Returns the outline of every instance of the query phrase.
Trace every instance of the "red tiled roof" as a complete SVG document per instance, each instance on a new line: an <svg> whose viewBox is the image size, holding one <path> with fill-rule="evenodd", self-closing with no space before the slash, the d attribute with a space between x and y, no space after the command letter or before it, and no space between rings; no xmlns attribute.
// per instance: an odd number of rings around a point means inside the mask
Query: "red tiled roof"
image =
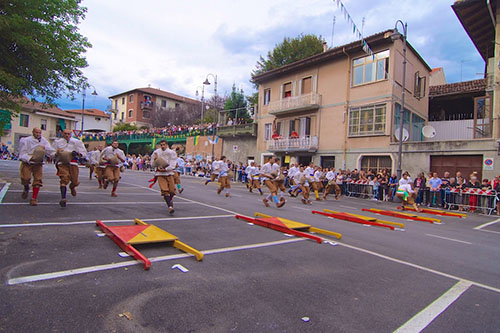
<svg viewBox="0 0 500 333"><path fill-rule="evenodd" d="M53 107L47 104L29 100L27 97L24 97L21 106L22 109L34 112L42 112L50 114L62 116L71 118L75 117L71 114L57 107Z"/></svg>
<svg viewBox="0 0 500 333"><path fill-rule="evenodd" d="M85 109L84 112L85 115L87 115L99 117L110 118L110 115L101 110L97 109ZM64 110L69 113L81 115L82 111L81 109L73 109L69 110Z"/></svg>
<svg viewBox="0 0 500 333"><path fill-rule="evenodd" d="M431 74L438 72L443 70L443 67L439 67L437 68L433 68L430 73Z"/></svg>
<svg viewBox="0 0 500 333"><path fill-rule="evenodd" d="M473 80L469 81L446 84L442 85L430 86L429 97L433 97L449 95L468 93L479 92L486 90L486 79L479 79L477 80Z"/></svg>

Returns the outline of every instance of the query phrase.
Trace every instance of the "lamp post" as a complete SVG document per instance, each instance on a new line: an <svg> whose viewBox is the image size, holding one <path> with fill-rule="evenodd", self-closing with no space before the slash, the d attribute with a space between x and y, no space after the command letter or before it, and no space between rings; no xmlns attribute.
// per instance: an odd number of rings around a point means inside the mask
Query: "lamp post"
<svg viewBox="0 0 500 333"><path fill-rule="evenodd" d="M84 124L84 115L85 105L86 91L86 87L83 88L82 97L82 110L81 129L81 133L83 136ZM92 91L91 95L96 96L98 95L94 86L92 85L87 85L87 87L92 87L93 89L93 93Z"/></svg>
<svg viewBox="0 0 500 333"><path fill-rule="evenodd" d="M204 123L203 122L204 108L204 84L201 88L202 91L201 96L201 117L200 124ZM196 92L196 93L197 98L199 94L198 89L200 88L198 85Z"/></svg>
<svg viewBox="0 0 500 333"><path fill-rule="evenodd" d="M395 23L395 27L391 36L392 42L402 38L403 40L403 67L402 82L402 86L401 107L399 113L399 133L398 156L397 179L401 179L402 173L402 149L403 135L404 113L405 91L406 67L407 60L406 56L407 40L407 23L403 23L400 19ZM397 29L398 23L401 23L403 30L403 36Z"/></svg>
<svg viewBox="0 0 500 333"><path fill-rule="evenodd" d="M207 74L206 79L203 83L203 85L210 85L210 81L208 79L209 76L212 76L214 80L214 96L215 96L214 100L215 104L214 106L217 112L217 122L218 124L219 112L219 111L217 107L217 75L215 75L211 73ZM213 125L212 132L212 160L213 162L214 158L215 136L217 127L217 123L216 125Z"/></svg>

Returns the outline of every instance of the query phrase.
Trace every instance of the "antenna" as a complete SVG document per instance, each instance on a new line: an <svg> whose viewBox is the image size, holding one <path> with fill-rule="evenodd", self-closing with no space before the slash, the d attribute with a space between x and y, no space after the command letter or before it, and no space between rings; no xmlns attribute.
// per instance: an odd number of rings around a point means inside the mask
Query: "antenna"
<svg viewBox="0 0 500 333"><path fill-rule="evenodd" d="M335 14L333 18L332 31L331 42L331 46L329 47L333 48L333 42L334 34L334 30L336 21L336 17Z"/></svg>
<svg viewBox="0 0 500 333"><path fill-rule="evenodd" d="M363 17L362 20L362 24L361 35L364 36L364 31L365 21L365 17Z"/></svg>

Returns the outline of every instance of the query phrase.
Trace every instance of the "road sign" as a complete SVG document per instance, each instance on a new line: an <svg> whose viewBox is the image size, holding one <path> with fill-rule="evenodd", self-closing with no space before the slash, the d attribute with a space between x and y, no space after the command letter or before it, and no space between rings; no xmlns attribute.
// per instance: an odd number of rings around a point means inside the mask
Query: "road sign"
<svg viewBox="0 0 500 333"><path fill-rule="evenodd" d="M494 159L492 158L485 158L483 162L483 170L487 170L490 171L494 169Z"/></svg>
<svg viewBox="0 0 500 333"><path fill-rule="evenodd" d="M82 134L82 130L73 130L73 132L76 137L80 137Z"/></svg>
<svg viewBox="0 0 500 333"><path fill-rule="evenodd" d="M238 146L237 145L233 145L233 152L235 152L235 154L238 150Z"/></svg>

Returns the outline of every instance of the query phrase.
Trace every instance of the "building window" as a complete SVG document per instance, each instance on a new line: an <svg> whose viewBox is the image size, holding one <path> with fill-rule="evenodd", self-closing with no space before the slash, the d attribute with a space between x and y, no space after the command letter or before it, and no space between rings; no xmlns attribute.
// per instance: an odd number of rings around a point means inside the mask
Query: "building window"
<svg viewBox="0 0 500 333"><path fill-rule="evenodd" d="M20 117L20 122L19 126L24 127L29 127L29 115L21 114Z"/></svg>
<svg viewBox="0 0 500 333"><path fill-rule="evenodd" d="M134 95L131 94L130 96L129 94L129 100L130 104L132 101L133 103Z"/></svg>
<svg viewBox="0 0 500 333"><path fill-rule="evenodd" d="M309 117L302 117L304 118L300 118L299 122L300 120L299 133L300 137L309 136L311 132L311 118Z"/></svg>
<svg viewBox="0 0 500 333"><path fill-rule="evenodd" d="M162 100L161 103L161 107L166 108L167 106L167 101L166 100Z"/></svg>
<svg viewBox="0 0 500 333"><path fill-rule="evenodd" d="M133 110L131 108L128 112L128 117L131 118L133 114Z"/></svg>
<svg viewBox="0 0 500 333"><path fill-rule="evenodd" d="M416 114L411 112L405 108L403 118L403 139L407 136L409 141L413 141L420 142L425 141L422 133L422 129L425 125L425 119ZM394 120L395 136L399 137L400 111L401 107L400 104L396 103L395 106Z"/></svg>
<svg viewBox="0 0 500 333"><path fill-rule="evenodd" d="M42 130L47 130L47 120L45 119L41 119L41 123L40 128Z"/></svg>
<svg viewBox="0 0 500 333"><path fill-rule="evenodd" d="M359 85L365 83L383 80L387 79L388 75L389 57L389 50L387 50L373 55L353 60L353 85Z"/></svg>
<svg viewBox="0 0 500 333"><path fill-rule="evenodd" d="M179 103L175 103L175 108L179 108L180 106L180 104Z"/></svg>
<svg viewBox="0 0 500 333"><path fill-rule="evenodd" d="M115 109L118 109L118 100L115 100Z"/></svg>
<svg viewBox="0 0 500 333"><path fill-rule="evenodd" d="M296 131L296 124L295 119L289 121L289 135L290 137L294 137L297 136L298 138L298 133Z"/></svg>
<svg viewBox="0 0 500 333"><path fill-rule="evenodd" d="M386 104L379 104L377 105L371 105L367 106L350 108L349 113L349 136L365 136L385 134L386 116Z"/></svg>
<svg viewBox="0 0 500 333"><path fill-rule="evenodd" d="M292 83L290 82L283 85L283 98L287 98L292 96Z"/></svg>
<svg viewBox="0 0 500 333"><path fill-rule="evenodd" d="M271 89L265 89L264 92L264 99L263 103L264 105L268 105L270 103L271 95Z"/></svg>
<svg viewBox="0 0 500 333"><path fill-rule="evenodd" d="M420 77L420 73L418 71L415 73L414 88L414 97L417 97L415 98L420 99L424 97L425 96L426 76Z"/></svg>
<svg viewBox="0 0 500 333"><path fill-rule="evenodd" d="M122 112L121 115L121 121L123 121L125 117L125 112Z"/></svg>
<svg viewBox="0 0 500 333"><path fill-rule="evenodd" d="M113 119L116 120L117 120L117 113L114 113Z"/></svg>
<svg viewBox="0 0 500 333"><path fill-rule="evenodd" d="M380 172L384 169L388 169L388 175L392 174L391 170L392 168L392 160L390 156L363 156L361 160L361 170L368 171L368 170L372 170L376 173Z"/></svg>
<svg viewBox="0 0 500 333"><path fill-rule="evenodd" d="M264 126L264 140L270 140L272 136L272 123L266 123Z"/></svg>
<svg viewBox="0 0 500 333"><path fill-rule="evenodd" d="M143 113L143 118L149 119L150 117L150 111L148 110L144 110Z"/></svg>
<svg viewBox="0 0 500 333"><path fill-rule="evenodd" d="M126 104L125 103L125 97L122 97L122 105Z"/></svg>
<svg viewBox="0 0 500 333"><path fill-rule="evenodd" d="M335 166L335 156L321 156L321 160L320 163L322 168L334 168Z"/></svg>
<svg viewBox="0 0 500 333"><path fill-rule="evenodd" d="M302 81L301 94L308 94L312 92L312 77L306 77L308 78L303 78Z"/></svg>

